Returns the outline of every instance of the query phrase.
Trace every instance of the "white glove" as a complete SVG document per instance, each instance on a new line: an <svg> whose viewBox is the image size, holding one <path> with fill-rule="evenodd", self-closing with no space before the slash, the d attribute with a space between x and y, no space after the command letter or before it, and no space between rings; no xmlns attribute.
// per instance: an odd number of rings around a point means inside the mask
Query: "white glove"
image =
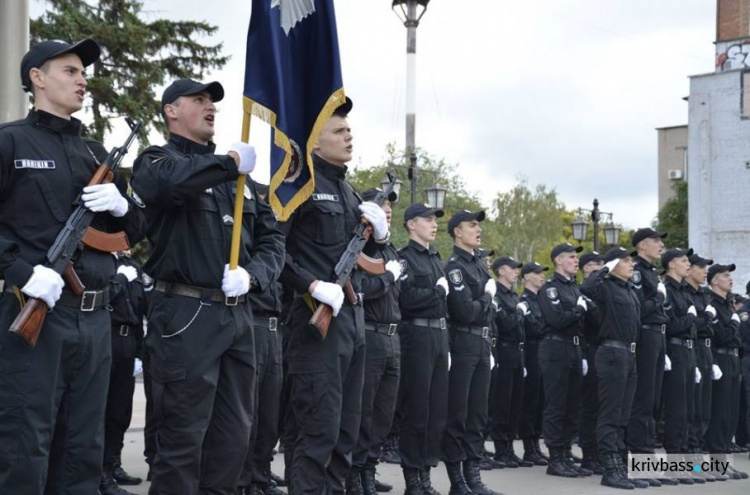
<svg viewBox="0 0 750 495"><path fill-rule="evenodd" d="M588 365L587 359L582 359L582 372L583 376L586 376L589 370Z"/></svg>
<svg viewBox="0 0 750 495"><path fill-rule="evenodd" d="M523 301L517 304L516 309L524 316L528 315L529 313L529 306L527 302Z"/></svg>
<svg viewBox="0 0 750 495"><path fill-rule="evenodd" d="M443 288L447 296L448 292L448 283L445 277L441 277L436 281L436 286L439 286Z"/></svg>
<svg viewBox="0 0 750 495"><path fill-rule="evenodd" d="M587 311L588 309L586 301L584 297L580 295L577 301L577 306L581 307L584 311Z"/></svg>
<svg viewBox="0 0 750 495"><path fill-rule="evenodd" d="M36 265L33 269L33 273L27 282L21 289L22 292L32 297L40 299L45 302L48 307L52 309L60 298L64 284L63 278L53 270L42 265Z"/></svg>
<svg viewBox="0 0 750 495"><path fill-rule="evenodd" d="M238 170L240 174L245 175L251 173L254 169L256 162L256 152L254 146L243 142L236 142L231 145L230 150L236 153L239 158Z"/></svg>
<svg viewBox="0 0 750 495"><path fill-rule="evenodd" d="M740 323L740 319L737 313L733 313L731 317L731 320L739 324Z"/></svg>
<svg viewBox="0 0 750 495"><path fill-rule="evenodd" d="M716 309L711 305L707 305L705 309L705 312L710 314L712 318L715 318L717 313L716 314Z"/></svg>
<svg viewBox="0 0 750 495"><path fill-rule="evenodd" d="M81 198L88 209L94 212L98 212L109 211L112 216L117 217L122 217L127 213L129 205L127 201L112 182L107 184L100 184L84 187Z"/></svg>
<svg viewBox="0 0 750 495"><path fill-rule="evenodd" d="M322 281L318 281L311 295L315 299L330 306L333 310L333 317L337 316L344 302L344 293L342 288L337 284Z"/></svg>
<svg viewBox="0 0 750 495"><path fill-rule="evenodd" d="M143 371L143 365L141 359L137 358L135 358L134 362L134 366L133 375L134 377L142 373Z"/></svg>
<svg viewBox="0 0 750 495"><path fill-rule="evenodd" d="M365 202L358 206L360 210L365 218L373 227L373 234L376 241L387 239L389 233L386 215L383 209L374 202Z"/></svg>
<svg viewBox="0 0 750 495"><path fill-rule="evenodd" d="M720 380L723 374L719 366L713 363L712 368L712 379L714 380Z"/></svg>
<svg viewBox="0 0 750 495"><path fill-rule="evenodd" d="M700 383L702 379L702 375L698 367L696 367L695 370L695 383L698 384Z"/></svg>
<svg viewBox="0 0 750 495"><path fill-rule="evenodd" d="M137 278L137 272L136 268L131 266L122 265L118 267L116 274L123 274L130 283Z"/></svg>
<svg viewBox="0 0 750 495"><path fill-rule="evenodd" d="M222 282L222 290L227 297L236 297L247 293L250 288L250 274L243 268L238 266L235 270L230 270L228 264L225 265Z"/></svg>
<svg viewBox="0 0 750 495"><path fill-rule="evenodd" d="M496 364L493 354L491 352L490 357L490 361L491 369L495 369L494 368Z"/></svg>
<svg viewBox="0 0 750 495"><path fill-rule="evenodd" d="M666 300L667 294L666 287L664 283L663 282L659 282L657 286L657 293L661 294Z"/></svg>
<svg viewBox="0 0 750 495"><path fill-rule="evenodd" d="M398 280L402 273L403 269L400 263L395 260L390 260L385 265L385 270L393 275L394 280Z"/></svg>
<svg viewBox="0 0 750 495"><path fill-rule="evenodd" d="M607 268L610 273L613 271L620 261L620 260L621 259L617 258L615 259L610 261L603 266Z"/></svg>
<svg viewBox="0 0 750 495"><path fill-rule="evenodd" d="M671 361L668 355L665 355L664 370L665 371L671 371L672 368Z"/></svg>
<svg viewBox="0 0 750 495"><path fill-rule="evenodd" d="M526 378L528 373L527 374L527 369L525 366L523 369L523 377Z"/></svg>
<svg viewBox="0 0 750 495"><path fill-rule="evenodd" d="M693 316L697 316L697 311L694 305L692 305L688 308L687 313L688 314Z"/></svg>
<svg viewBox="0 0 750 495"><path fill-rule="evenodd" d="M484 292L490 295L493 299L496 294L497 287L495 282L491 277L486 283L484 288Z"/></svg>

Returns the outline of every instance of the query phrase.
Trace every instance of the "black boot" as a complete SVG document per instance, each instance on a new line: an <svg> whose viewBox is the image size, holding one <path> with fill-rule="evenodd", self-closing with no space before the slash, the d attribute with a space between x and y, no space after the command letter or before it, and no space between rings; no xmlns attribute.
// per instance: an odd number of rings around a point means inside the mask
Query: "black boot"
<svg viewBox="0 0 750 495"><path fill-rule="evenodd" d="M118 485L138 485L142 483L142 478L129 475L122 467L121 462L121 457L118 455L114 462L113 475L114 480L116 481Z"/></svg>
<svg viewBox="0 0 750 495"><path fill-rule="evenodd" d="M633 490L635 487L627 477L623 477L620 469L619 468L619 454L615 453L606 453L601 456L601 461L605 471L602 477L601 482L602 485L614 488Z"/></svg>
<svg viewBox="0 0 750 495"><path fill-rule="evenodd" d="M538 437L536 440L535 438L533 445L535 450L538 455L547 461L549 461L549 457L542 451L540 445Z"/></svg>
<svg viewBox="0 0 750 495"><path fill-rule="evenodd" d="M534 467L534 462L520 458L515 454L513 446L513 442L507 443L505 454L505 458L510 460L515 463L520 467Z"/></svg>
<svg viewBox="0 0 750 495"><path fill-rule="evenodd" d="M431 468L429 467L420 471L420 479L422 491L425 495L441 495L432 487L430 474Z"/></svg>
<svg viewBox="0 0 750 495"><path fill-rule="evenodd" d="M460 461L455 463L445 463L446 469L451 485L449 495L473 495L472 491L468 486L461 470L461 465Z"/></svg>
<svg viewBox="0 0 750 495"><path fill-rule="evenodd" d="M375 483L375 468L363 468L361 472L361 484L363 491L363 495L376 495L377 491Z"/></svg>
<svg viewBox="0 0 750 495"><path fill-rule="evenodd" d="M420 477L420 470L413 468L403 468L403 472L405 483L405 490L404 495L424 495L421 484Z"/></svg>
<svg viewBox="0 0 750 495"><path fill-rule="evenodd" d="M113 465L109 465L104 467L101 478L99 488L99 494L104 495L136 495L131 492L125 490L119 487L113 477Z"/></svg>
<svg viewBox="0 0 750 495"><path fill-rule="evenodd" d="M481 479L480 470L478 465L478 461L470 461L468 460L463 462L463 473L466 483L472 492L477 495L502 495L485 486Z"/></svg>
<svg viewBox="0 0 750 495"><path fill-rule="evenodd" d="M384 443L382 453L379 461L391 464L401 464L401 459L400 454L398 450L398 436L393 435L389 435Z"/></svg>
<svg viewBox="0 0 750 495"><path fill-rule="evenodd" d="M550 452L549 461L546 472L549 475L564 477L574 478L579 476L578 472L570 469L563 458L564 453L564 449L554 448L550 448L549 451Z"/></svg>
<svg viewBox="0 0 750 495"><path fill-rule="evenodd" d="M518 468L519 464L512 458L508 455L509 449L507 442L503 441L494 441L495 448L495 452L494 459L498 461L503 463L507 468Z"/></svg>
<svg viewBox="0 0 750 495"><path fill-rule="evenodd" d="M524 439L523 442L524 447L524 451L523 460L530 462L534 465L541 466L545 466L548 464L547 460L537 453L534 440L530 439Z"/></svg>
<svg viewBox="0 0 750 495"><path fill-rule="evenodd" d="M361 482L360 471L361 470L352 468L349 474L346 479L345 483L346 495L364 495L363 487Z"/></svg>
<svg viewBox="0 0 750 495"><path fill-rule="evenodd" d="M580 476L589 476L593 475L593 471L581 466L577 465L574 461L575 457L572 453L569 447L565 452L563 456L563 461L568 467L572 471L576 472Z"/></svg>
<svg viewBox="0 0 750 495"><path fill-rule="evenodd" d="M599 462L594 452L588 449L583 449L583 459L580 467L589 470L598 475L603 475L605 470L603 466Z"/></svg>

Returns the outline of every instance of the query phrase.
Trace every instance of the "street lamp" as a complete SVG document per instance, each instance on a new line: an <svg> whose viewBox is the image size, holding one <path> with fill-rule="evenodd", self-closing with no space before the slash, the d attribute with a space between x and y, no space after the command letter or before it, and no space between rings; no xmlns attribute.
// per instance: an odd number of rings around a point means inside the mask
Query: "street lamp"
<svg viewBox="0 0 750 495"><path fill-rule="evenodd" d="M615 245L619 244L619 238L621 230L621 227L613 223L610 217L610 221L606 224L604 228L605 240L608 245Z"/></svg>
<svg viewBox="0 0 750 495"><path fill-rule="evenodd" d="M593 223L594 229L593 235L594 251L599 251L599 224L602 214L608 215L609 219L604 229L606 245L615 245L619 244L620 227L615 225L612 221L612 212L603 212L599 210L599 200L595 198L593 202L593 210L579 208L579 213L575 220L570 223L573 230L573 236L577 241L581 242L587 238L588 221L583 214L584 211L590 213L590 217Z"/></svg>
<svg viewBox="0 0 750 495"><path fill-rule="evenodd" d="M571 222L571 226L573 231L573 236L577 241L581 242L586 239L587 235L588 227L588 222L579 210L578 216Z"/></svg>
<svg viewBox="0 0 750 495"><path fill-rule="evenodd" d="M441 187L436 182L433 186L429 187L424 190L427 198L427 204L435 208L439 209L443 208L446 195L448 189Z"/></svg>
<svg viewBox="0 0 750 495"><path fill-rule="evenodd" d="M396 203L400 198L400 191L403 184L403 181L397 177L395 177L395 183L393 188L393 192L397 194ZM388 176L386 176L380 183L381 189L384 190L387 188L390 183Z"/></svg>

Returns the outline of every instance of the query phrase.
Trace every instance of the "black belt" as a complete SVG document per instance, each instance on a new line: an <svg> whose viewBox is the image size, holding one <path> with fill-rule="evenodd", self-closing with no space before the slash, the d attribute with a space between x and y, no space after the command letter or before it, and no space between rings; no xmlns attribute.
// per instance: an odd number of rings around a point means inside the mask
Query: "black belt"
<svg viewBox="0 0 750 495"><path fill-rule="evenodd" d="M154 287L155 290L159 292L194 298L203 300L209 297L212 302L221 302L228 306L235 306L240 302L246 302L246 295L232 297L226 296L220 289L211 289L177 283L161 281L157 281Z"/></svg>
<svg viewBox="0 0 750 495"><path fill-rule="evenodd" d="M634 354L636 350L636 342L626 343L621 341L610 339L606 339L601 342L600 346L616 348L626 350Z"/></svg>
<svg viewBox="0 0 750 495"><path fill-rule="evenodd" d="M451 325L451 330L454 330L467 333L485 338L490 338L490 327L484 326L485 327L475 326Z"/></svg>
<svg viewBox="0 0 750 495"><path fill-rule="evenodd" d="M547 334L543 339L550 340L560 341L564 342L571 343L576 346L580 345L580 340L579 336L566 337L554 334Z"/></svg>
<svg viewBox="0 0 750 495"><path fill-rule="evenodd" d="M76 308L83 312L90 312L104 307L109 304L109 290L108 288L101 291L85 291L80 295L76 295L66 290L63 290L60 298L56 304L67 307Z"/></svg>
<svg viewBox="0 0 750 495"><path fill-rule="evenodd" d="M422 318L414 318L412 319L406 320L402 323L407 323L411 325L416 326L431 328L442 329L446 329L446 322L445 318L432 319Z"/></svg>
<svg viewBox="0 0 750 495"><path fill-rule="evenodd" d="M512 342L508 341L496 340L496 344L497 344L503 347L513 348L517 348L520 351L524 351L525 346L525 342Z"/></svg>
<svg viewBox="0 0 750 495"><path fill-rule="evenodd" d="M706 338L702 339L700 339L697 341L701 343L701 344L707 348L711 348L711 338Z"/></svg>
<svg viewBox="0 0 750 495"><path fill-rule="evenodd" d="M716 352L720 354L724 354L733 356L737 357L739 354L739 349L737 348L716 348L715 351Z"/></svg>
<svg viewBox="0 0 750 495"><path fill-rule="evenodd" d="M693 347L694 341L691 339L684 339L672 337L668 339L668 342L672 344L680 345L689 348L687 349L692 349Z"/></svg>
<svg viewBox="0 0 750 495"><path fill-rule="evenodd" d="M644 324L641 328L647 329L664 334L665 334L666 329L666 325L664 324L659 325L649 324Z"/></svg>
<svg viewBox="0 0 750 495"><path fill-rule="evenodd" d="M125 325L116 325L112 327L113 331L117 333L117 335L121 336L122 337L128 337L130 334L131 327L129 325L123 324Z"/></svg>
<svg viewBox="0 0 750 495"><path fill-rule="evenodd" d="M369 322L365 322L365 330L385 334L391 336L395 334L398 327L397 323L386 324L382 323Z"/></svg>
<svg viewBox="0 0 750 495"><path fill-rule="evenodd" d="M277 331L278 325L278 317L262 315L253 315L255 325L265 328L272 332Z"/></svg>

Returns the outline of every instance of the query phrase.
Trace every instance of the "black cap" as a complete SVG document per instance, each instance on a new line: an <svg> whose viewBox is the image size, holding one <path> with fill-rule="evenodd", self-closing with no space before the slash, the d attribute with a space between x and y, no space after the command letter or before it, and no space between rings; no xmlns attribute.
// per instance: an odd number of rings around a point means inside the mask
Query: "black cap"
<svg viewBox="0 0 750 495"><path fill-rule="evenodd" d="M582 254L579 258L579 266L582 268L587 264L591 262L603 262L603 256L599 252L595 251L590 251Z"/></svg>
<svg viewBox="0 0 750 495"><path fill-rule="evenodd" d="M746 294L750 295L750 280L746 285Z"/></svg>
<svg viewBox="0 0 750 495"><path fill-rule="evenodd" d="M46 61L68 53L73 53L79 56L84 67L90 65L99 59L101 51L99 45L92 39L88 38L73 44L70 44L64 41L58 40L44 41L33 45L30 49L24 56L21 62L21 82L25 91L30 92L32 88L29 72L32 68L40 68Z"/></svg>
<svg viewBox="0 0 750 495"><path fill-rule="evenodd" d="M344 117L351 111L353 107L353 103L349 96L345 97L345 102L338 107L334 111L334 115L338 115Z"/></svg>
<svg viewBox="0 0 750 495"><path fill-rule="evenodd" d="M161 101L163 110L164 105L172 103L182 96L186 96L198 94L205 91L209 93L213 102L218 102L222 100L224 96L224 91L223 87L219 82L215 81L207 83L200 83L190 79L178 79L173 82L164 90Z"/></svg>
<svg viewBox="0 0 750 495"><path fill-rule="evenodd" d="M494 256L495 252L494 249L490 250L479 248L477 250L477 256L481 258L486 258Z"/></svg>
<svg viewBox="0 0 750 495"><path fill-rule="evenodd" d="M524 276L529 273L540 273L549 270L549 267L542 265L537 262L530 262L523 265L521 272L521 276Z"/></svg>
<svg viewBox="0 0 750 495"><path fill-rule="evenodd" d="M669 262L678 257L687 256L688 258L693 255L693 249L691 248L686 250L679 248L672 248L662 253L661 258L662 267L666 271L668 267Z"/></svg>
<svg viewBox="0 0 750 495"><path fill-rule="evenodd" d="M564 243L556 245L552 250L551 253L551 260L553 260L559 255L563 253L570 252L574 252L579 253L583 250L583 246L574 246L569 243Z"/></svg>
<svg viewBox="0 0 750 495"><path fill-rule="evenodd" d="M492 268L493 272L500 268L502 266L509 266L515 269L520 268L523 264L508 256L501 256L495 260L492 264Z"/></svg>
<svg viewBox="0 0 750 495"><path fill-rule="evenodd" d="M667 232L661 233L656 231L650 228L643 228L638 230L633 234L632 239L632 245L635 247L638 243L647 238L667 238Z"/></svg>
<svg viewBox="0 0 750 495"><path fill-rule="evenodd" d="M404 212L404 222L405 222L416 217L428 217L434 215L438 218L444 217L444 211L441 209L433 208L429 205L418 203L414 203L409 205Z"/></svg>
<svg viewBox="0 0 750 495"><path fill-rule="evenodd" d="M453 215L448 222L448 226L447 230L450 235L453 232L454 228L458 226L461 222L467 221L471 221L475 220L480 222L485 219L485 211L471 212L467 210L464 210L457 212Z"/></svg>
<svg viewBox="0 0 750 495"><path fill-rule="evenodd" d="M707 282L710 284L713 277L717 274L725 272L733 272L736 268L735 264L724 265L720 264L713 264L708 268Z"/></svg>
<svg viewBox="0 0 750 495"><path fill-rule="evenodd" d="M713 260L704 258L695 253L690 256L689 255L690 264L692 265L696 265L701 267L705 267L713 264Z"/></svg>
<svg viewBox="0 0 750 495"><path fill-rule="evenodd" d="M373 201L378 194L384 191L380 188L369 188L361 193L362 199L365 201ZM391 191L387 199L391 202L396 201L397 195L395 191Z"/></svg>
<svg viewBox="0 0 750 495"><path fill-rule="evenodd" d="M637 252L626 249L622 247L613 247L603 255L602 259L605 263L612 261L616 259L622 259L629 256L633 257L637 256Z"/></svg>
<svg viewBox="0 0 750 495"><path fill-rule="evenodd" d="M746 296L736 293L731 293L730 296L734 304L742 304L748 301L748 299Z"/></svg>

